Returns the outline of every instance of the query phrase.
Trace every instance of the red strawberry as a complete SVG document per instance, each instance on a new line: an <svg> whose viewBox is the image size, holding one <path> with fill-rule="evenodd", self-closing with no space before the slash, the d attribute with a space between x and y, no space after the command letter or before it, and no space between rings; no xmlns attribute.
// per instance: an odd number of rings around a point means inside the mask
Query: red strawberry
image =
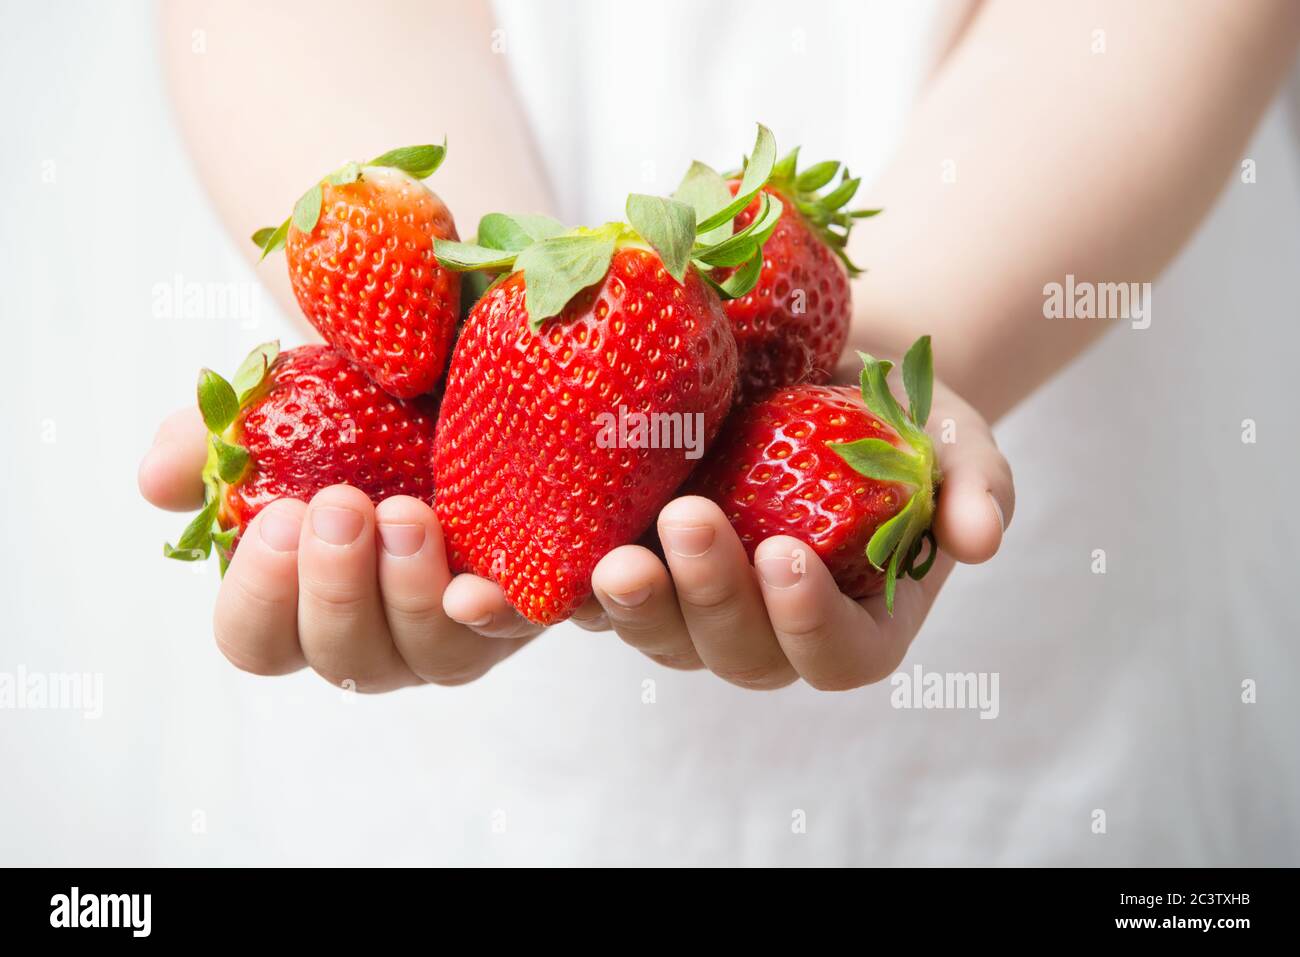
<svg viewBox="0 0 1300 957"><path fill-rule="evenodd" d="M843 211L861 183L844 172L838 185L825 195L818 195L840 169L839 162L822 162L801 173L797 172L797 148L777 163L766 191L780 200L784 208L774 232L765 245L762 269L756 286L745 295L725 303L736 336L741 362L740 384L742 401L758 397L773 389L801 382L823 383L829 381L848 337L852 313L849 277L860 273L844 254L848 233L854 219L873 215L880 210ZM745 229L761 211L757 198L736 219L734 228ZM726 186L733 195L741 183L733 178ZM688 178L702 174L694 166Z"/></svg>
<svg viewBox="0 0 1300 957"><path fill-rule="evenodd" d="M452 567L498 580L515 608L531 620L546 624L566 618L590 593L590 574L603 554L638 537L695 465L682 448L634 448L618 441L618 422L636 423L636 414L670 414L700 450L715 437L730 407L736 372L735 343L718 299L694 270L679 285L652 251L623 247L614 252L606 277L580 293L538 331L530 331L523 272L493 286L472 310L452 360L435 449L436 511L445 528Z"/></svg>
<svg viewBox="0 0 1300 957"><path fill-rule="evenodd" d="M432 250L435 239L458 239L452 215L440 198L419 181L436 170L446 152L439 145L394 150L365 166L349 163L310 189L299 201L291 218L277 230L261 229L253 238L266 253L285 243L292 287L303 312L328 342L362 368L369 377L389 394L403 399L430 392L443 376L459 312L460 275L440 267Z"/></svg>
<svg viewBox="0 0 1300 957"><path fill-rule="evenodd" d="M183 560L206 558L215 542L224 567L245 527L266 504L282 496L306 500L330 484L349 483L377 501L403 493L432 502L433 480L428 466L438 408L432 396L400 401L382 393L357 367L325 345L304 346L281 353L273 342L254 349L230 383L208 369L199 374L198 403L210 433L210 455L203 474L207 494L204 509L185 531L176 547L166 546L165 555Z"/></svg>
<svg viewBox="0 0 1300 957"><path fill-rule="evenodd" d="M452 357L435 445L436 511L443 524L452 567L496 580L519 613L542 625L565 619L589 594L593 567L609 550L637 540L687 476L728 415L736 380L736 347L729 323L710 281L693 264L748 263L723 292L743 291L743 282L756 277L762 241L779 215L779 204L765 203L765 214L748 231L732 235L728 224L758 192L775 156L769 133L762 128L746 193L700 220L702 230L727 225L726 245L696 242L697 211L687 204L655 197L631 196L627 208L629 223L569 231L544 217L486 216L478 230L478 245L438 243L438 257L452 268L510 271L472 309Z"/></svg>
<svg viewBox="0 0 1300 957"><path fill-rule="evenodd" d="M934 542L929 530L939 476L930 439L922 430L929 411L933 369L928 336L913 345L904 362L904 377L910 399L910 414L899 407L884 381L892 364L865 355L861 389L803 384L783 388L734 413L706 460L688 483L687 491L713 499L724 510L751 557L760 541L774 535L789 535L807 543L826 564L843 592L857 599L883 590L891 613L897 576L923 577L934 560ZM928 539L929 549L924 563L917 563Z"/></svg>

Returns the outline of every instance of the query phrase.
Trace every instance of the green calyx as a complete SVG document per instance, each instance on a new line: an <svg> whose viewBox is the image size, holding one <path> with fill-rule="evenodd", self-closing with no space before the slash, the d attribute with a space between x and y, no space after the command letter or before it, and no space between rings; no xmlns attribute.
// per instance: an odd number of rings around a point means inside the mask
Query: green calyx
<svg viewBox="0 0 1300 957"><path fill-rule="evenodd" d="M310 233L319 221L323 198L322 184L343 185L363 179L364 167L386 167L399 169L418 180L426 178L438 169L446 155L446 141L441 145L430 144L398 148L387 152L363 164L354 161L346 163L316 183L297 200L290 217L276 227L263 227L254 233L251 239L262 251L259 261L285 245L291 224L304 233Z"/></svg>
<svg viewBox="0 0 1300 957"><path fill-rule="evenodd" d="M654 250L675 282L683 283L692 264L724 299L742 296L755 286L762 268L762 247L775 228L783 207L779 199L763 191L775 167L776 147L772 132L760 124L753 152L736 196L732 197L721 175L696 162L672 198L632 193L626 204L627 223L615 222L598 227L569 229L549 217L492 213L481 219L475 242L435 241L435 254L441 266L459 272L479 271L496 274L522 271L530 323L535 330L562 311L575 295L604 278L616 248L629 246ZM734 231L734 218L758 196L762 199L758 216L743 230ZM714 282L709 272L718 266L739 267L725 282Z"/></svg>
<svg viewBox="0 0 1300 957"><path fill-rule="evenodd" d="M771 186L788 197L821 240L833 250L843 263L850 276L860 275L863 271L849 259L846 250L849 235L855 221L880 214L881 209L845 209L857 193L861 180L853 177L838 161L819 162L802 171L798 170L799 147L797 147L776 163L771 178ZM838 172L839 182L831 186Z"/></svg>
<svg viewBox="0 0 1300 957"><path fill-rule="evenodd" d="M931 440L923 429L929 416L933 389L933 363L930 336L922 336L909 349L903 361L903 379L910 406L905 410L899 406L886 382L893 363L859 352L864 365L860 380L862 399L873 415L890 426L911 449L907 452L884 440L873 438L828 445L856 472L874 480L905 484L915 489L904 507L875 531L866 548L866 554L873 567L885 573L885 599L887 611L892 615L897 581L904 574L918 581L928 572L936 557L936 544L930 528L934 514L936 491L942 479Z"/></svg>
<svg viewBox="0 0 1300 957"><path fill-rule="evenodd" d="M218 518L224 487L238 483L245 475L251 463L248 449L230 440L229 430L241 411L258 392L279 351L279 342L273 341L257 346L245 359L232 379L228 381L209 369L200 371L197 387L198 406L208 432L208 455L202 474L205 492L204 506L183 532L176 545L164 544L164 557L185 561L206 560L215 545L224 575L238 529L223 529Z"/></svg>

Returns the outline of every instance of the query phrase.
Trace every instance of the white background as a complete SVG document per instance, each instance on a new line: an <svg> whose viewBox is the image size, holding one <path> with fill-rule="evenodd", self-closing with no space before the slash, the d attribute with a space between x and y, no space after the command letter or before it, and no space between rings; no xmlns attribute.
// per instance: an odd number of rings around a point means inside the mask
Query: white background
<svg viewBox="0 0 1300 957"><path fill-rule="evenodd" d="M1276 110L1248 155L1260 158L1259 185L1231 184L1212 220L1158 289L1152 330L1116 333L1001 427L1000 438L1017 471L1021 509L997 564L958 572L906 666L1001 672L1001 717L892 711L885 686L836 699L798 688L767 697L656 669L610 639L561 628L472 687L350 699L307 673L274 681L235 673L213 647L208 623L217 570L162 561L161 542L178 534L185 518L152 512L136 495L135 466L162 414L189 401L199 366L231 370L253 342L295 332L262 299L255 329L232 317L155 317L159 283L257 283L209 208L174 131L160 74L153 11L146 4L5 3L0 58L0 317L3 554L0 558L0 669L103 674L103 718L62 711L0 710L0 864L473 863L550 861L1148 863L1300 862L1295 710L1300 610L1295 583L1296 385L1300 203L1289 128ZM231 142L230 162L267 163L257 150ZM1108 548L1109 575L1088 573L1092 548ZM1108 808L1110 833L1089 834L1091 809ZM1242 418L1259 420L1260 444L1239 443ZM1260 703L1240 704L1242 677L1260 681ZM791 837L791 809L807 810L808 834ZM658 704L641 703L644 679L656 680Z"/></svg>

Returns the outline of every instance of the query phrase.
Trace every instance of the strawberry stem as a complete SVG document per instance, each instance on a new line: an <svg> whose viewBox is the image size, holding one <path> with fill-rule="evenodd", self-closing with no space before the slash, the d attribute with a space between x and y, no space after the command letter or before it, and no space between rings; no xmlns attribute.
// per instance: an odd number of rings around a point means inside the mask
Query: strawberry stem
<svg viewBox="0 0 1300 957"><path fill-rule="evenodd" d="M909 398L909 411L904 411L895 399L886 381L893 364L859 352L864 365L860 380L862 400L872 414L890 426L912 451L903 450L882 439L870 438L844 443L827 443L857 473L877 481L904 484L915 489L903 508L874 531L865 552L873 567L885 573L885 602L888 613L892 615L897 581L902 574L919 581L929 570L935 560L936 546L931 529L935 508L937 489L942 480L931 438L923 431L931 406L933 386L933 362L929 336L920 337L905 355L903 367L905 389ZM929 550L924 562L917 561L928 542Z"/></svg>
<svg viewBox="0 0 1300 957"><path fill-rule="evenodd" d="M673 198L631 194L626 205L627 223L610 223L594 229L567 229L547 217L489 214L480 223L476 242L435 240L434 251L439 264L452 271L523 272L530 323L535 330L562 310L578 292L605 277L615 249L628 245L654 250L675 282L682 283L691 264L722 298L745 296L757 283L762 268L762 247L776 227L784 207L779 199L764 191L774 169L776 146L772 132L760 124L752 155L734 198L718 174L696 162L687 175L693 186L680 188ZM746 228L734 232L734 218L759 196L760 212ZM739 267L727 281L719 284L709 274L717 266Z"/></svg>
<svg viewBox="0 0 1300 957"><path fill-rule="evenodd" d="M221 573L225 573L238 532L237 528L223 528L219 509L226 488L241 481L251 466L251 456L246 448L230 440L229 430L242 410L258 393L279 350L278 341L258 345L242 362L231 383L210 369L201 369L196 390L201 415L208 430L208 454L202 473L204 489L204 506L183 532L175 547L165 542L163 553L165 557L182 561L204 560L210 557L213 546L217 548Z"/></svg>

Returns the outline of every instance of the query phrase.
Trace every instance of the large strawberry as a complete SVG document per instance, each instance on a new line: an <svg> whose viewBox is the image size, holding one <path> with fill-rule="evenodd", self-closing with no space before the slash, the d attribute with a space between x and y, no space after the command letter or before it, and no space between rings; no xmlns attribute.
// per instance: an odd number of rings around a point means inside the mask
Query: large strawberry
<svg viewBox="0 0 1300 957"><path fill-rule="evenodd" d="M875 215L879 210L846 211L861 182L844 171L837 186L821 194L840 170L840 163L826 160L799 173L797 148L777 163L765 190L781 200L784 212L765 247L762 269L756 285L747 294L725 303L739 348L741 400L756 398L772 389L803 382L828 383L847 339L852 313L849 278L859 273L845 252L850 228L856 219ZM728 182L702 163L692 164L676 196L735 194L741 184L737 178ZM738 215L735 228L744 229L761 210L757 199Z"/></svg>
<svg viewBox="0 0 1300 957"><path fill-rule="evenodd" d="M843 592L856 599L884 590L887 608L892 612L896 579L904 573L919 580L929 569L935 556L930 526L940 477L931 440L922 429L929 414L933 377L929 336L918 339L906 356L903 369L910 410L901 409L885 381L892 364L864 354L860 389L802 384L781 389L734 413L706 460L688 482L687 491L713 499L724 510L751 558L759 542L773 535L790 535L808 544L825 563Z"/></svg>
<svg viewBox="0 0 1300 957"><path fill-rule="evenodd" d="M735 340L708 270L717 264L742 267L720 289L724 295L741 295L760 269L761 247L780 215L780 203L764 198L763 213L744 230L732 233L731 221L759 192L776 156L770 133L762 127L741 195L707 211L675 200L635 195L627 203L628 222L572 231L546 218L490 215L479 225L478 245L439 242L438 257L450 267L509 273L488 289L470 313L453 354L436 440L436 512L443 523L451 565L497 581L520 614L543 625L564 619L589 595L591 574L598 560L613 548L636 540L680 485L721 426L732 403L737 367ZM720 229L709 242L696 237Z"/></svg>
<svg viewBox="0 0 1300 957"><path fill-rule="evenodd" d="M175 546L165 545L164 555L186 561L207 558L216 545L223 571L242 531L265 505L281 496L306 500L331 484L347 483L356 486L376 501L401 493L432 502L433 480L429 465L438 408L432 396L400 401L383 393L352 363L325 345L311 345L280 352L274 341L258 347L245 360L231 382L206 369L199 374L198 404L209 433L209 457L203 473L206 504Z"/></svg>
<svg viewBox="0 0 1300 957"><path fill-rule="evenodd" d="M433 248L435 239L457 239L453 218L443 201L420 181L435 171L445 155L445 147L428 145L394 150L364 164L349 163L311 187L295 205L292 216L279 227L259 230L252 238L266 253L285 245L292 287L303 312L328 342L362 368L388 394L404 399L432 391L444 373L458 316L460 275L439 266Z"/></svg>

